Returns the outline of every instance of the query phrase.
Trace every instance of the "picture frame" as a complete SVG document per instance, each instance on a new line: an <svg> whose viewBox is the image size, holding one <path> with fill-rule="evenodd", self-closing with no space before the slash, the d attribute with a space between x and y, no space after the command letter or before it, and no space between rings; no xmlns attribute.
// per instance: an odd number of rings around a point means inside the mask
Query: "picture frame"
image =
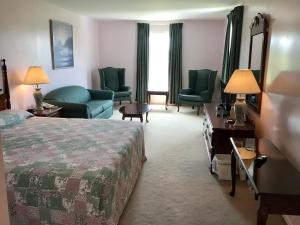
<svg viewBox="0 0 300 225"><path fill-rule="evenodd" d="M51 44L52 64L52 68L55 69L74 67L73 45L73 28L72 24L50 19L50 34Z"/></svg>

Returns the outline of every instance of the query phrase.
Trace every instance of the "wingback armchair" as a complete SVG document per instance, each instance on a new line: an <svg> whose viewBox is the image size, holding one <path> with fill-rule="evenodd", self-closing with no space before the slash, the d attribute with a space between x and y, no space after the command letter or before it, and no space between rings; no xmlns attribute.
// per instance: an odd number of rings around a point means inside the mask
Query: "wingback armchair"
<svg viewBox="0 0 300 225"><path fill-rule="evenodd" d="M217 75L217 71L213 71L208 69L204 69L200 70L189 70L189 84L188 89L182 89L179 94L177 103L178 109L177 111L179 112L179 106L182 105L192 105L192 107L196 106L198 107L197 114L198 115L199 115L200 107L202 107L203 103L207 103L211 102L214 90L216 75Z"/></svg>
<svg viewBox="0 0 300 225"><path fill-rule="evenodd" d="M110 90L114 91L114 101L119 101L121 105L122 100L123 101L127 101L126 100L131 102L131 89L129 86L125 86L125 68L119 68L108 67L100 69L99 69L101 88L101 89L106 90Z"/></svg>

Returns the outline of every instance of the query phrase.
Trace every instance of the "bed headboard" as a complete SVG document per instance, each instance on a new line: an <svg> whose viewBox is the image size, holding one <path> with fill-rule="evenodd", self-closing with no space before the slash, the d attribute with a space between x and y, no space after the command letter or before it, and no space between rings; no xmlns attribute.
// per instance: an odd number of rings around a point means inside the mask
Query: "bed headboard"
<svg viewBox="0 0 300 225"><path fill-rule="evenodd" d="M2 80L2 84L0 84L0 110L10 109L11 107L10 99L10 95L8 83L7 73L7 69L5 61L5 59L1 59L1 76L2 76L0 80Z"/></svg>

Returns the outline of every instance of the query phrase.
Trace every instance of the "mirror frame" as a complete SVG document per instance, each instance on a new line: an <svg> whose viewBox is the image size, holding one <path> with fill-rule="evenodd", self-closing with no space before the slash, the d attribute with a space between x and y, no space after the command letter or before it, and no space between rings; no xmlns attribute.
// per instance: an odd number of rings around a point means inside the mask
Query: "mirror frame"
<svg viewBox="0 0 300 225"><path fill-rule="evenodd" d="M0 93L0 110L10 109L11 108L10 95L8 83L7 73L7 69L5 61L5 59L2 59L0 60L1 64L1 73L3 84L3 88L2 92L4 93Z"/></svg>
<svg viewBox="0 0 300 225"><path fill-rule="evenodd" d="M247 98L246 97L246 101L251 108L258 113L260 113L261 107L262 94L264 85L264 80L266 55L267 51L268 33L268 29L269 25L266 17L267 16L260 13L258 13L254 18L249 28L250 28L250 42L249 51L248 68L251 69L252 49L253 41L253 37L260 34L263 34L263 36L260 67L260 83L258 83L259 87L260 87L261 93L257 94L257 105L252 102Z"/></svg>

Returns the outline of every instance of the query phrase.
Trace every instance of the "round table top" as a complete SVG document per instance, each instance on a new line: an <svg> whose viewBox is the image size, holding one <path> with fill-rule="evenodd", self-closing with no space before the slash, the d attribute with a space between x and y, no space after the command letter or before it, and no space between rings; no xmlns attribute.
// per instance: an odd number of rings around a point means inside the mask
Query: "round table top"
<svg viewBox="0 0 300 225"><path fill-rule="evenodd" d="M134 103L120 107L119 112L123 114L142 114L150 111L151 110L148 104L138 103Z"/></svg>

